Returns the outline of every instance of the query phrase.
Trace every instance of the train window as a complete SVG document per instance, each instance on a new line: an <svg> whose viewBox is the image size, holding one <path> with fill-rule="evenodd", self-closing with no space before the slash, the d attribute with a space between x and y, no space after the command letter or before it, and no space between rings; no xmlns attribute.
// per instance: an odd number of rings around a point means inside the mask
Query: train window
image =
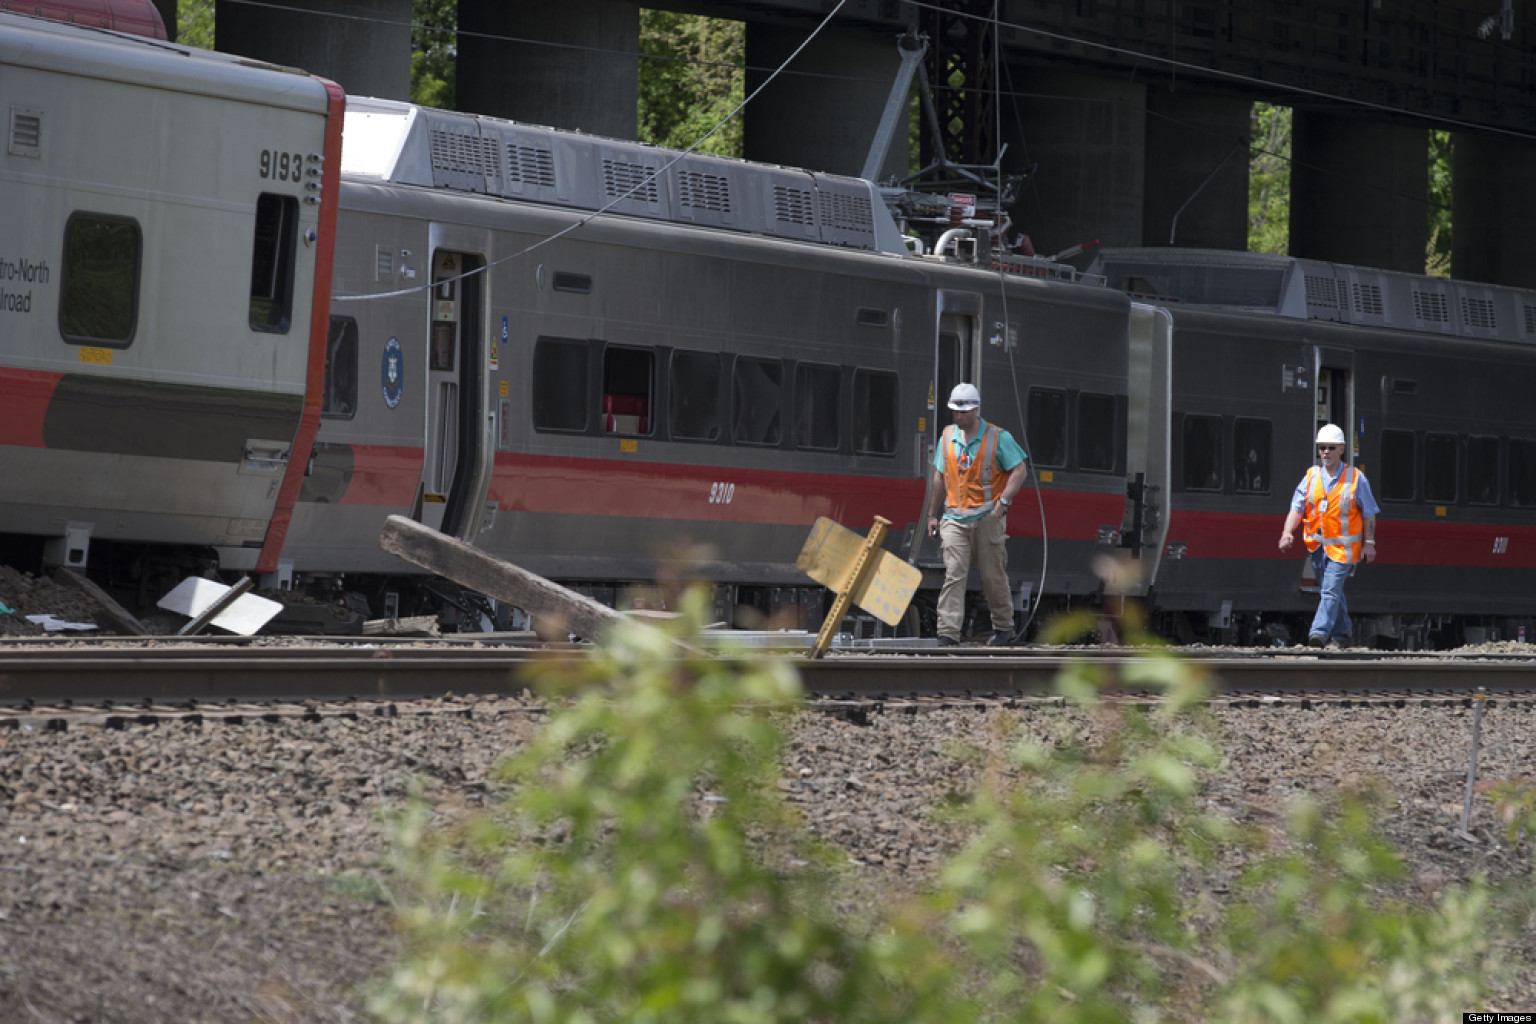
<svg viewBox="0 0 1536 1024"><path fill-rule="evenodd" d="M1234 423L1234 441L1232 454L1234 487L1236 493L1248 493L1267 494L1270 490L1270 471L1272 428L1270 420L1260 419L1237 418Z"/></svg>
<svg viewBox="0 0 1536 1024"><path fill-rule="evenodd" d="M1219 416L1187 415L1183 417L1182 438L1182 476L1184 488L1191 491L1220 491L1222 487L1222 420Z"/></svg>
<svg viewBox="0 0 1536 1024"><path fill-rule="evenodd" d="M720 388L721 356L716 353L676 351L671 356L670 389L670 431L673 438L683 440L716 441L720 435Z"/></svg>
<svg viewBox="0 0 1536 1024"><path fill-rule="evenodd" d="M532 412L535 429L542 431L581 432L587 430L588 416L587 381L588 371L588 344L583 341L541 338L536 341L533 359L532 386Z"/></svg>
<svg viewBox="0 0 1536 1024"><path fill-rule="evenodd" d="M734 405L733 438L737 444L757 446L778 446L781 438L782 364L776 360L739 357L735 362L733 387Z"/></svg>
<svg viewBox="0 0 1536 1024"><path fill-rule="evenodd" d="M326 418L351 419L356 414L358 395L358 328L355 318L332 315L329 322L322 403L322 416Z"/></svg>
<svg viewBox="0 0 1536 1024"><path fill-rule="evenodd" d="M250 289L249 322L251 328L261 332L288 333L292 308L298 205L296 197L262 192L257 202Z"/></svg>
<svg viewBox="0 0 1536 1024"><path fill-rule="evenodd" d="M1510 438L1508 450L1508 482L1511 505L1523 507L1536 507L1536 440Z"/></svg>
<svg viewBox="0 0 1536 1024"><path fill-rule="evenodd" d="M841 436L840 398L841 372L837 366L801 363L796 368L794 403L795 413L795 443L798 448L829 451L838 449Z"/></svg>
<svg viewBox="0 0 1536 1024"><path fill-rule="evenodd" d="M1415 459L1415 437L1412 432L1389 430L1381 432L1381 468L1380 495L1383 500L1412 501L1415 495L1414 475Z"/></svg>
<svg viewBox="0 0 1536 1024"><path fill-rule="evenodd" d="M1458 452L1458 439L1455 435L1429 434L1425 437L1424 468L1425 497L1427 501L1437 503L1451 503L1457 500Z"/></svg>
<svg viewBox="0 0 1536 1024"><path fill-rule="evenodd" d="M940 335L938 350L938 373L936 398L939 411L946 409L948 398L955 385L963 381L974 382L970 369L970 352L968 347L962 345L960 335L952 331L943 331ZM946 421L941 417L940 424Z"/></svg>
<svg viewBox="0 0 1536 1024"><path fill-rule="evenodd" d="M898 381L896 373L859 369L854 372L854 451L859 454L892 455L896 452Z"/></svg>
<svg viewBox="0 0 1536 1024"><path fill-rule="evenodd" d="M1467 499L1470 504L1481 505L1497 505L1499 499L1498 470L1499 440L1495 437L1472 436L1467 439Z"/></svg>
<svg viewBox="0 0 1536 1024"><path fill-rule="evenodd" d="M648 435L652 432L651 399L655 356L652 350L611 346L604 351L603 376L604 433Z"/></svg>
<svg viewBox="0 0 1536 1024"><path fill-rule="evenodd" d="M59 317L60 334L72 343L127 346L135 335L142 240L138 224L130 219L90 213L73 213L65 225Z"/></svg>
<svg viewBox="0 0 1536 1024"><path fill-rule="evenodd" d="M1091 472L1114 472L1116 467L1116 401L1113 395L1079 394L1077 410L1077 465L1079 470Z"/></svg>
<svg viewBox="0 0 1536 1024"><path fill-rule="evenodd" d="M1065 391L1035 388L1029 392L1027 419L1027 451L1034 466L1044 468L1064 467L1067 461L1067 404Z"/></svg>

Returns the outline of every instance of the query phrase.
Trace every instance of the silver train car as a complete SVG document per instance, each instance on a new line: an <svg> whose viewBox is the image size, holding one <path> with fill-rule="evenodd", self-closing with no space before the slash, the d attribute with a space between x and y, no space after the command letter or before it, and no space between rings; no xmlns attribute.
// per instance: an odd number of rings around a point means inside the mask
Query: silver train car
<svg viewBox="0 0 1536 1024"><path fill-rule="evenodd" d="M1023 439L1037 482L1008 520L1015 602L1096 603L1104 556L1134 563L1134 586L1169 634L1275 643L1295 633L1312 600L1298 559L1281 559L1274 543L1318 421L1340 421L1383 502L1382 559L1350 586L1362 638L1414 645L1536 627L1528 597L1536 576L1536 436L1520 398L1535 382L1536 295L1273 257L1149 250L1105 252L1087 278L1044 261L999 257L983 227L960 219L925 252L868 182L356 97L310 75L18 16L0 15L0 108L11 111L9 148L0 160L0 217L17 226L0 258L0 453L0 529L8 552L87 569L120 594L155 597L165 579L194 565L351 604L356 617L443 610L480 625L484 605L415 574L376 546L385 517L401 513L611 603L655 599L626 590L684 576L712 582L722 619L813 626L824 597L793 564L812 522L824 515L862 532L878 514L896 523L887 545L925 569L925 589L900 631L927 632L942 563L918 524L950 386L971 379L983 389L983 414Z"/></svg>
<svg viewBox="0 0 1536 1024"><path fill-rule="evenodd" d="M0 520L6 534L48 538L47 560L83 568L94 542L184 546L238 552L234 565L254 565L264 550L276 555L305 464L289 457L319 426L316 392L325 348L344 95L333 83L228 57L39 18L0 14L0 109L8 116L0 173Z"/></svg>
<svg viewBox="0 0 1536 1024"><path fill-rule="evenodd" d="M1055 471L1043 498L1056 558L1044 585L1054 594L1091 595L1099 585L1086 553L1112 547L1126 513L1125 475L1146 472L1145 424L1161 419L1130 400L1132 319L1150 343L1157 317L1114 291L912 256L873 186L853 179L703 156L683 157L650 147L355 97L348 106L333 294L332 349L320 430L283 556L283 573L387 574L396 568L375 542L385 515L403 513L549 577L587 587L611 600L614 586L690 572L719 584L722 611L743 603L767 612L820 602L793 564L812 522L824 515L862 531L880 514L899 525L893 545L930 567L941 563L917 532L935 438L949 418L940 398L961 378L981 381L988 417L1022 434L1023 396L1013 381L1054 381L1078 394L1093 460ZM1021 598L1037 586L1045 533L1039 514L1024 513L1010 542Z"/></svg>

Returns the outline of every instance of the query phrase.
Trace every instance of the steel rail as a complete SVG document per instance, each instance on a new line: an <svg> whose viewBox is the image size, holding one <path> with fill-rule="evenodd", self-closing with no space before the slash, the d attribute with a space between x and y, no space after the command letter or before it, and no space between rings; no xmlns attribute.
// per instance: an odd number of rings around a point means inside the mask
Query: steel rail
<svg viewBox="0 0 1536 1024"><path fill-rule="evenodd" d="M191 704L262 701L410 700L449 694L517 695L533 684L532 669L578 662L582 656L571 649L477 648L432 646L248 648L189 645L159 648L0 648L0 706L68 702L84 705ZM1092 671L1113 691L1139 693L1155 689L1142 681L1167 660L1131 653L1086 651L1081 653L956 655L940 658L845 653L815 661L791 655L808 693L867 697L925 695L1044 695L1052 692L1063 670ZM1536 659L1486 660L1441 657L1380 659L1313 654L1270 657L1184 657L1181 662L1207 675L1215 692L1224 694L1373 693L1466 693L1480 686L1491 692L1536 692Z"/></svg>

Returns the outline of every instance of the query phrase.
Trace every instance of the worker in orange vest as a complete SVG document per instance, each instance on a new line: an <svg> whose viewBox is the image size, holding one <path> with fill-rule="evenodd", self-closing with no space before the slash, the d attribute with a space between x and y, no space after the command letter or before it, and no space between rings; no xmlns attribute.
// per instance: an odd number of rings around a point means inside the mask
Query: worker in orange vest
<svg viewBox="0 0 1536 1024"><path fill-rule="evenodd" d="M1342 463L1345 435L1337 425L1327 424L1319 430L1315 445L1322 464L1310 468L1295 491L1279 545L1281 552L1291 549L1297 527L1304 525L1304 538L1320 588L1320 602L1306 641L1310 647L1343 646L1351 642L1352 626L1344 594L1344 581L1357 563L1376 560L1375 526L1379 509L1364 473Z"/></svg>
<svg viewBox="0 0 1536 1024"><path fill-rule="evenodd" d="M946 572L938 604L938 645L955 647L960 641L968 574L973 560L981 577L994 631L987 644L1006 647L1013 639L1013 609L1006 569L1006 518L1009 506L1028 475L1026 455L1010 433L981 419L979 391L972 383L959 383L953 389L948 402L955 423L944 431L935 455L930 504L926 511L928 536L940 538ZM942 520L936 505L941 495L944 502Z"/></svg>

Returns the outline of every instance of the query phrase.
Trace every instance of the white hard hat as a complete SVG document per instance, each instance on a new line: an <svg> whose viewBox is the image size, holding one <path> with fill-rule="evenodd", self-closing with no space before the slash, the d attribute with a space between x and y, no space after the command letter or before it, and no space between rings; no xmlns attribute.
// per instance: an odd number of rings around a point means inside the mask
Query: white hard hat
<svg viewBox="0 0 1536 1024"><path fill-rule="evenodd" d="M1333 424L1327 424L1319 429L1315 444L1344 444L1346 440L1341 428Z"/></svg>
<svg viewBox="0 0 1536 1024"><path fill-rule="evenodd" d="M980 397L977 389L973 384L961 382L954 387L949 397L948 406L951 410L962 411L978 408L980 404Z"/></svg>

